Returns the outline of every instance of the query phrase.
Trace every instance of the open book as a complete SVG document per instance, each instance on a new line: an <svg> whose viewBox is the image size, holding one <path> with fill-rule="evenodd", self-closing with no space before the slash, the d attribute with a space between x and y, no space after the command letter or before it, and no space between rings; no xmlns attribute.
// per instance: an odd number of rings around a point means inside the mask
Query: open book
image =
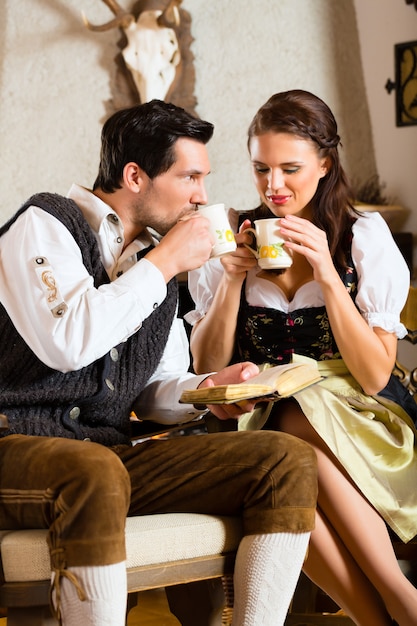
<svg viewBox="0 0 417 626"><path fill-rule="evenodd" d="M234 384L220 385L192 390L184 390L179 402L194 404L218 404L237 403L244 400L260 398L267 400L272 400L290 396L304 388L322 379L316 365L312 363L292 363L269 367L245 382Z"/></svg>

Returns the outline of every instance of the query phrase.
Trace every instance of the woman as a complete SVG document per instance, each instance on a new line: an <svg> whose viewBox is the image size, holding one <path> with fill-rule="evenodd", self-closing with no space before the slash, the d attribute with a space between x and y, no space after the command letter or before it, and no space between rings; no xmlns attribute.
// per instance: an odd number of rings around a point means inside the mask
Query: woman
<svg viewBox="0 0 417 626"><path fill-rule="evenodd" d="M407 297L410 273L381 215L357 213L352 206L350 189L338 155L339 136L333 114L323 101L307 91L295 90L273 95L256 114L249 128L248 144L254 180L262 205L236 219L238 250L197 270L190 275L190 290L197 308L188 318L194 323L191 344L195 370L199 373L216 370L241 357L260 363L284 363L300 355L316 360L324 381L296 394L294 398L270 405L259 423L259 410L240 423L238 427L275 429L291 433L310 443L317 453L319 472L319 496L316 524L304 570L360 626L385 626L396 622L401 626L417 625L417 591L401 572L393 551L386 524L406 542L417 533L417 456L414 451L415 428L404 408L409 399L392 375L398 340L406 333L398 317ZM245 232L256 219L280 217L280 229L294 262L287 270L261 271L253 255L244 244L251 244L251 235Z"/></svg>

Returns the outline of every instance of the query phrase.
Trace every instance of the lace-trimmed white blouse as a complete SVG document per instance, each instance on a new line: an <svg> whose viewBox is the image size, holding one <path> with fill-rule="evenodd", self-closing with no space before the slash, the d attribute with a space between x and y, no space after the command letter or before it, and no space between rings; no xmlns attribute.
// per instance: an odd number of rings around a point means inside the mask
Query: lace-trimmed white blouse
<svg viewBox="0 0 417 626"><path fill-rule="evenodd" d="M389 332L395 333L400 340L407 332L400 320L400 314L406 302L410 283L410 277L407 265L393 238L385 221L379 213L370 212L359 216L353 226L352 257L358 276L358 290L355 303L370 327L378 326ZM283 312L290 312L303 308L324 306L324 299L319 284L314 280L302 285L290 302L276 284L257 276L260 268L256 267L248 273L246 283L246 299L249 305L270 307ZM189 273L189 291L195 303L195 310L189 312L185 317L189 323L194 324L205 315L209 308L223 272L223 268L219 259L213 259L200 268Z"/></svg>

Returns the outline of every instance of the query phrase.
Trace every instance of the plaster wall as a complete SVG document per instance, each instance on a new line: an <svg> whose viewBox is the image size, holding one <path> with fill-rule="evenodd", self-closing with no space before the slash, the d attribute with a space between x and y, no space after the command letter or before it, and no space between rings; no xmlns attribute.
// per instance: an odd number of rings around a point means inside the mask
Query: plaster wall
<svg viewBox="0 0 417 626"><path fill-rule="evenodd" d="M215 123L215 136L208 146L213 170L208 182L209 202L222 201L239 209L252 206L258 201L250 177L246 146L246 130L255 111L275 91L300 87L311 90L328 102L337 117L344 146L343 157L348 172L354 178L366 179L373 175L376 167L367 98L360 54L354 0L232 0L208 3L204 0L183 0L183 6L192 16L193 52L195 56L197 109L198 115ZM97 171L101 126L106 114L105 103L112 97L111 86L114 74L114 58L118 51L119 32L91 33L84 28L81 17L82 9L95 24L106 21L112 16L100 0L3 0L0 4L0 222L11 215L28 196L38 191L52 191L65 194L73 181L91 187ZM133 0L119 0L122 6L129 9L134 5Z"/></svg>
<svg viewBox="0 0 417 626"><path fill-rule="evenodd" d="M392 198L400 204L408 211L408 215L401 229L417 234L417 126L397 127L395 123L395 93L388 94L384 87L388 78L395 80L394 44L417 41L417 12L413 5L407 5L405 0L355 0L362 62L365 81L366 98L368 103L377 168L381 183L385 185L384 192L387 197ZM414 253L414 267L416 264L416 253ZM356 139L361 136L357 134Z"/></svg>
<svg viewBox="0 0 417 626"><path fill-rule="evenodd" d="M388 94L384 87L388 78L395 80L394 44L417 40L417 12L413 6L397 0L355 0L360 40L361 54L371 121L371 125L376 157L377 169L382 183L386 185L385 189L386 195L396 198L408 211L408 216L403 225L402 230L410 231L416 235L417 229L417 126L397 127L395 123L395 93ZM416 347L405 340L398 343L398 358L401 363L412 370L416 365ZM414 267L416 267L416 253L414 249Z"/></svg>

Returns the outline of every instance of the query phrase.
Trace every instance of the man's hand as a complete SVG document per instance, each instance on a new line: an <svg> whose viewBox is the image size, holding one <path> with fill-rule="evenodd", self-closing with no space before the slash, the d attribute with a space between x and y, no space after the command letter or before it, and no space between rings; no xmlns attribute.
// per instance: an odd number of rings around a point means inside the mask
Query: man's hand
<svg viewBox="0 0 417 626"><path fill-rule="evenodd" d="M200 383L199 388L217 385L240 383L248 380L259 373L259 369L256 364L249 362L243 362L229 366L210 376L205 379ZM253 410L257 401L246 401L238 404L208 405L209 410L219 419L224 420L233 418L237 419L242 414Z"/></svg>
<svg viewBox="0 0 417 626"><path fill-rule="evenodd" d="M146 255L146 258L157 266L163 274L167 282L174 276L182 272L186 272L199 267L205 263L209 258L214 242L213 238L209 230L209 221L194 211L182 217L168 232L162 239L158 246Z"/></svg>

